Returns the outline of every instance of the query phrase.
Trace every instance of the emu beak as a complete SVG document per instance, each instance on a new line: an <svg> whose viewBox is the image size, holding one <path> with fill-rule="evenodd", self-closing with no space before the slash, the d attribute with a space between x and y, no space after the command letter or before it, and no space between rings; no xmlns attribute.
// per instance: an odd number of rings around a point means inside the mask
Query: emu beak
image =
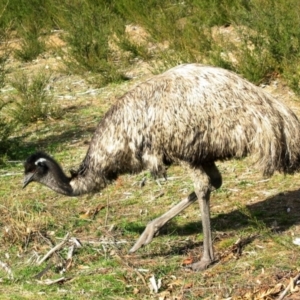
<svg viewBox="0 0 300 300"><path fill-rule="evenodd" d="M25 174L23 185L23 189L24 188L32 181L33 181L33 179L34 173L30 172L30 173Z"/></svg>

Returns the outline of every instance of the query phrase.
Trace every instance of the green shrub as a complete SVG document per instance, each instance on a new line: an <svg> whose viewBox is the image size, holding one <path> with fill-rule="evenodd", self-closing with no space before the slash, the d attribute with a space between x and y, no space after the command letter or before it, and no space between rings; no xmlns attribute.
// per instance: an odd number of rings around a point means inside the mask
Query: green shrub
<svg viewBox="0 0 300 300"><path fill-rule="evenodd" d="M8 138L12 132L13 131L13 127L12 123L7 121L6 115L3 113L5 106L9 103L1 99L0 100L0 152L1 154L6 153L9 147L9 143ZM1 159L0 157L0 161L1 163Z"/></svg>
<svg viewBox="0 0 300 300"><path fill-rule="evenodd" d="M151 38L151 42L158 45L167 42L169 48L155 52L155 58L161 61L166 68L182 63L193 62L200 62L213 64L225 67L232 68L229 62L225 61L221 55L222 49L213 39L211 33L211 27L214 25L224 25L229 23L230 11L228 7L234 6L239 1L216 1L212 2L202 1L176 1L172 0L166 1L146 1L120 0L115 3L119 13L129 22L137 23L146 29L149 33ZM221 12L220 5L224 8ZM214 15L217 11L218 15Z"/></svg>
<svg viewBox="0 0 300 300"><path fill-rule="evenodd" d="M282 65L283 70L282 74L288 85L299 97L300 93L300 57L297 57L292 60L287 62L283 61L281 65Z"/></svg>
<svg viewBox="0 0 300 300"><path fill-rule="evenodd" d="M236 46L234 51L237 62L235 65L235 71L240 74L241 74L250 81L258 85L263 82L267 83L275 77L277 73L277 65L275 60L272 55L264 45L265 43L264 38L259 35L254 36L250 37L248 35L249 30L247 28L246 32L236 29L242 41Z"/></svg>
<svg viewBox="0 0 300 300"><path fill-rule="evenodd" d="M123 79L122 70L122 61L111 47L114 42L114 33L124 29L124 25L119 17L112 13L112 8L104 1L76 1L63 4L65 8L64 13L59 22L67 31L65 38L69 47L67 57L64 61L72 72L80 73L87 71L101 74L102 85L114 81L118 81Z"/></svg>
<svg viewBox="0 0 300 300"><path fill-rule="evenodd" d="M300 58L299 48L300 36L299 2L295 0L280 0L276 1L272 0L263 1L255 0L248 3L250 11L248 14L239 13L240 18L237 26L243 25L247 29L242 32L240 36L244 45L251 43L253 49L250 54L249 47L242 47L240 50L240 56L244 58L241 60L239 69L244 76L256 83L263 80L267 81L278 73L283 75L292 89L299 93L299 87L300 73L296 66ZM257 75L253 76L254 72Z"/></svg>
<svg viewBox="0 0 300 300"><path fill-rule="evenodd" d="M20 49L15 50L15 57L25 62L30 61L34 59L43 52L45 51L45 43L43 39L41 38L41 34L40 30L38 26L34 21L27 26L25 27L22 26L20 30L19 28L19 33L22 39L21 45Z"/></svg>
<svg viewBox="0 0 300 300"><path fill-rule="evenodd" d="M299 61L300 25L300 20L298 16L299 2L295 0L238 1L220 0L213 1L197 0L177 1L173 0L161 1L154 0L148 1L119 0L115 2L119 13L130 22L136 23L144 27L150 34L156 44L167 40L169 44L169 50L158 54L156 58L161 59L164 65L168 67L183 62L198 62L207 63L235 70L254 83L267 82L278 74L282 74L291 88L298 92L300 75L294 64ZM232 25L237 35L236 41L221 41L214 38L211 31L216 26L224 26ZM235 57L235 63L225 57L229 53Z"/></svg>
<svg viewBox="0 0 300 300"><path fill-rule="evenodd" d="M153 61L159 65L160 69L186 62L198 62L211 64L235 70L253 82L258 83L269 80L280 74L294 91L299 93L299 84L300 74L296 66L300 59L300 35L299 0L251 0L217 0L213 1L201 0L161 0L118 0L114 1L102 0L76 0L72 1L44 0L11 0L0 4L0 28L6 28L7 23L11 25L17 36L22 38L21 48L15 52L19 59L29 61L44 51L45 46L43 37L54 29L61 29L69 48L63 55L70 72L82 73L87 71L99 74L99 85L122 80L124 71L129 65L134 63L136 58ZM131 24L143 27L149 35L145 44L135 43L125 35L125 26ZM216 40L212 33L217 28L229 26L239 34L236 40ZM229 58L229 53L235 57L235 62ZM164 48L159 46L169 44ZM149 45L153 45L149 51Z"/></svg>
<svg viewBox="0 0 300 300"><path fill-rule="evenodd" d="M56 7L59 2L56 0L52 1L46 0L33 0L29 1L25 0L10 0L0 2L0 15L2 13L0 20L0 28L10 28L13 32L13 36L18 38L22 41L19 49L15 50L15 57L23 61L30 61L35 58L40 54L45 51L45 43L43 37L46 33L57 27L55 20Z"/></svg>
<svg viewBox="0 0 300 300"><path fill-rule="evenodd" d="M20 73L15 79L11 81L11 85L16 89L16 95L12 99L13 104L9 111L11 117L18 123L25 125L38 120L44 120L50 117L53 118L58 118L62 116L62 110L57 106L53 102L53 97L46 89L49 82L50 76L42 72L39 72L38 75L32 77L30 81L29 77L24 73Z"/></svg>
<svg viewBox="0 0 300 300"><path fill-rule="evenodd" d="M4 111L6 107L9 103L9 101L4 100L2 96L2 90L4 87L6 82L7 68L7 60L9 56L9 51L7 43L9 27L4 27L0 32L0 40L1 46L0 57L0 154L6 153L9 147L8 137L9 137L13 130L12 124L7 120L6 115ZM0 23L2 18L0 15ZM0 164L1 162L1 156L0 158Z"/></svg>

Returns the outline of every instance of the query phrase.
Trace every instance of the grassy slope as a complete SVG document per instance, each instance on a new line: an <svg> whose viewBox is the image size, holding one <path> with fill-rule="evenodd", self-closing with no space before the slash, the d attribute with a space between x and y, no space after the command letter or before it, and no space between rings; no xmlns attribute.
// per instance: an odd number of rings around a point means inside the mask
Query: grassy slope
<svg viewBox="0 0 300 300"><path fill-rule="evenodd" d="M264 180L258 171L252 169L248 160L232 161L218 164L224 177L224 186L212 195L212 221L216 253L220 260L207 271L195 274L184 270L183 264L191 259L197 259L201 254L201 226L199 220L199 210L196 204L170 222L153 242L133 255L127 255L128 251L143 230L148 221L160 215L192 190L191 181L186 171L176 166L169 169L170 180L159 184L151 179L148 172L136 175L123 176L101 193L74 198L58 195L44 187L34 184L22 191L22 160L35 149L42 148L56 157L66 170L78 165L85 153L91 135L98 121L116 96L129 89L135 81L91 91L87 78L73 75L66 76L59 71L60 59L51 55L29 64L21 64L13 60L10 63L10 77L21 67L29 74L47 66L54 75L52 86L57 102L67 110L62 120L39 122L20 132L25 138L18 152L20 161L8 162L0 171L1 244L0 261L7 264L13 273L14 279L8 279L8 272L0 267L1 282L0 287L1 299L32 299L40 296L46 299L150 299L161 297L163 299L223 299L231 296L235 299L253 299L261 293L269 293L271 298L288 283L288 279L297 274L299 263L299 247L292 245L292 239L300 235L299 216L300 207L298 190L300 175L284 176L277 174L269 180ZM83 246L76 250L69 265L64 263L71 244L67 244L46 262L39 266L36 262L68 233L80 240ZM298 114L300 106L281 85L271 91L280 95ZM157 295L149 290L149 280L152 275L163 282ZM48 281L64 277L66 281L59 284L47 285ZM42 276L36 277L48 264L50 269ZM140 188L139 183L146 176L145 187ZM243 245L240 252L239 244L235 244L240 238ZM61 273L62 264L68 269Z"/></svg>

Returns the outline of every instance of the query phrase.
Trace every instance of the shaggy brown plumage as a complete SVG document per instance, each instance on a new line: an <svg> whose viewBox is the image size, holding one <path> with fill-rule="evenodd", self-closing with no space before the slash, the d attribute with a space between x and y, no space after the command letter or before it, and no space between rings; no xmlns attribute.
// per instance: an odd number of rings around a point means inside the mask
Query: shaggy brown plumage
<svg viewBox="0 0 300 300"><path fill-rule="evenodd" d="M195 270L207 267L214 259L209 218L209 196L212 189L220 187L222 182L221 176L214 162L235 157L253 156L255 162L265 176L271 176L276 170L286 173L292 173L299 169L300 143L300 124L295 114L283 104L262 90L233 73L223 69L195 64L186 64L173 68L138 85L119 99L102 118L96 130L85 158L78 170L68 178L52 158L42 153L38 153L28 158L25 164L25 186L31 181L38 181L61 193L69 195L77 195L102 189L112 180L116 179L119 175L128 172L137 172L149 168L154 175L167 175L165 166L177 162L182 162L189 166L194 180L195 192L161 217L151 222L135 245L131 250L135 251L142 246L150 242L157 231L169 220L192 203L198 198L201 206L204 235L204 253L201 262L192 266Z"/></svg>

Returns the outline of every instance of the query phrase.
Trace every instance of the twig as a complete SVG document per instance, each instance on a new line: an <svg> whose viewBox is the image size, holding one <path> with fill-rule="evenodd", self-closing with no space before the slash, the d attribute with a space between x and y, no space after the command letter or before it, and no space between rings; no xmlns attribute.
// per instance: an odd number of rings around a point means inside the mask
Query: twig
<svg viewBox="0 0 300 300"><path fill-rule="evenodd" d="M62 277L54 280L48 279L47 279L43 281L38 281L40 280L36 281L41 284L50 285L57 283L61 283L65 282L69 280L71 280L71 278L68 278Z"/></svg>
<svg viewBox="0 0 300 300"><path fill-rule="evenodd" d="M162 186L159 180L158 179L154 181L158 184L159 187L163 187Z"/></svg>
<svg viewBox="0 0 300 300"><path fill-rule="evenodd" d="M119 260L125 267L131 271L134 271L142 281L145 287L149 287L148 286L143 275L141 274L139 270L135 268L130 266L125 260L124 257L120 256L121 255L116 254L116 256Z"/></svg>
<svg viewBox="0 0 300 300"><path fill-rule="evenodd" d="M81 242L77 239L77 238L73 237L70 240L70 242L74 243L69 247L68 253L66 259L68 260L66 261L71 260L72 260L74 252L76 248L81 248L82 246Z"/></svg>
<svg viewBox="0 0 300 300"><path fill-rule="evenodd" d="M159 288L160 290L161 284L161 279L158 279L157 283L154 275L154 274L150 277L149 282L150 280L150 290L154 292L154 293L158 293Z"/></svg>
<svg viewBox="0 0 300 300"><path fill-rule="evenodd" d="M51 262L50 264L47 265L43 270L33 277L35 279L39 280L49 271L52 266Z"/></svg>
<svg viewBox="0 0 300 300"><path fill-rule="evenodd" d="M15 172L11 173L1 174L0 177L3 177L14 176L22 174L21 172Z"/></svg>
<svg viewBox="0 0 300 300"><path fill-rule="evenodd" d="M116 241L112 240L113 241L108 241L102 240L104 241L96 241L98 242L91 241L87 241L88 244L91 244L95 246L106 245L111 245L115 246L123 244L127 244L129 242L125 240Z"/></svg>
<svg viewBox="0 0 300 300"><path fill-rule="evenodd" d="M71 267L73 259L74 251L75 253L76 248L81 248L82 246L81 242L77 239L77 238L74 237L70 238L69 242L73 244L69 247L69 248L66 259L62 268L60 272L60 274L62 274L64 273Z"/></svg>
<svg viewBox="0 0 300 300"><path fill-rule="evenodd" d="M106 227L107 225L109 210L109 200L107 197L107 203L106 207L107 205L106 210L105 221L104 225L105 224Z"/></svg>
<svg viewBox="0 0 300 300"><path fill-rule="evenodd" d="M154 196L153 198L156 199L160 198L160 197L164 196L165 192L164 194L164 191L161 191L161 192Z"/></svg>
<svg viewBox="0 0 300 300"><path fill-rule="evenodd" d="M8 275L9 279L13 279L14 277L11 269L8 265L7 263L0 261L0 266Z"/></svg>
<svg viewBox="0 0 300 300"><path fill-rule="evenodd" d="M70 242L72 242L75 246L77 248L81 248L82 246L82 244L80 240L74 237L73 236L70 240Z"/></svg>
<svg viewBox="0 0 300 300"><path fill-rule="evenodd" d="M182 176L171 176L173 177L168 177L166 178L164 177L156 179L159 181L164 181L162 182L176 180L182 178Z"/></svg>
<svg viewBox="0 0 300 300"><path fill-rule="evenodd" d="M299 273L291 280L290 281L290 282L284 291L281 293L277 299L277 300L281 300L284 299L284 298L288 292L295 285L300 277L300 273Z"/></svg>
<svg viewBox="0 0 300 300"><path fill-rule="evenodd" d="M64 245L67 241L69 237L69 233L68 232L61 242L51 249L42 259L37 262L37 265L41 265L45 260L55 252L64 246Z"/></svg>
<svg viewBox="0 0 300 300"><path fill-rule="evenodd" d="M62 274L66 272L71 266L72 264L73 256L76 246L75 244L72 244L69 248L67 255L67 257L63 267L62 268L59 273Z"/></svg>
<svg viewBox="0 0 300 300"><path fill-rule="evenodd" d="M143 177L139 185L141 188L145 186L147 178L145 177Z"/></svg>

